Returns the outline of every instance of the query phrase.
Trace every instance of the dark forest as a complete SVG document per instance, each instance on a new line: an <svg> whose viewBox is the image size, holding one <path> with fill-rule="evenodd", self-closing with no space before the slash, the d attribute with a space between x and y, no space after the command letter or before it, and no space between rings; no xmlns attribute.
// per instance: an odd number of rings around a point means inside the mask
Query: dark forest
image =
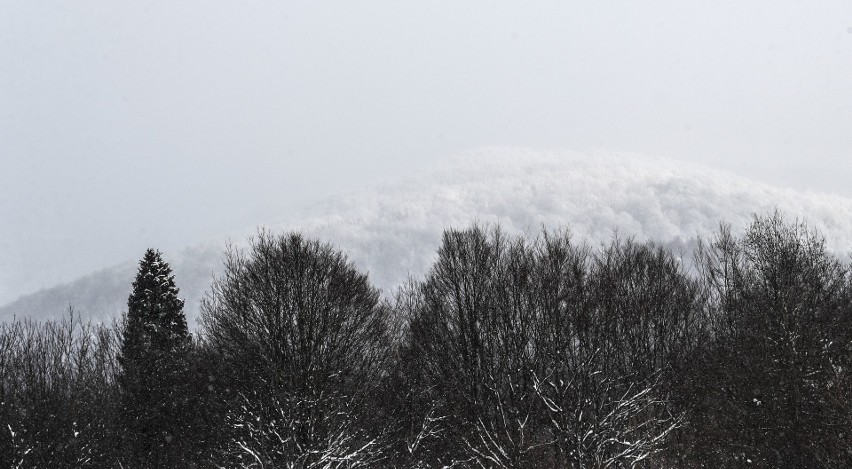
<svg viewBox="0 0 852 469"><path fill-rule="evenodd" d="M172 270L158 250L146 251L129 293L126 313L111 324L85 322L71 307L63 321L41 322L25 319L0 324L0 467L23 468L666 468L833 468L852 467L852 266L828 250L820 233L776 213L757 217L739 232L723 224L714 236L700 240L694 253L672 252L656 242L618 238L597 246L572 237L568 228L543 229L537 235L510 235L491 225L445 230L432 268L421 278L411 278L394 292L381 292L335 246L294 233L259 232L246 249L230 248L224 255L224 274L215 277L203 302L200 329L189 330Z"/></svg>

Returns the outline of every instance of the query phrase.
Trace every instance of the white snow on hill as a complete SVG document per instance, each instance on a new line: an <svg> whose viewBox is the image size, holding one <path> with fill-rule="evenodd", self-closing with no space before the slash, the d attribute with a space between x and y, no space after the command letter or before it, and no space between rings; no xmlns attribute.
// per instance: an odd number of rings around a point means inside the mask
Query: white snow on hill
<svg viewBox="0 0 852 469"><path fill-rule="evenodd" d="M340 246L359 267L369 272L373 282L388 292L412 274L418 276L426 272L435 255L444 228L465 227L474 222L498 224L506 231L536 233L542 225L549 228L568 227L578 239L584 238L593 244L609 240L617 228L620 236L633 236L640 240L651 239L688 250L699 236L712 236L723 219L736 229L746 228L754 215L780 209L789 219L800 218L826 235L829 248L845 258L852 248L852 200L843 197L783 189L708 168L668 160L628 154L560 153L514 148L486 148L455 157L431 172L403 177L382 186L336 198L306 208L301 215L266 227L275 231L298 230ZM66 313L69 304L85 316L107 321L122 314L135 275L136 261L131 261L22 298L0 308L0 319L17 317L54 318ZM181 294L186 300L189 323L194 326L199 300L210 283L211 273L220 268L222 246L203 246L163 255L174 269ZM229 238L235 243L243 245L258 227L252 227Z"/></svg>

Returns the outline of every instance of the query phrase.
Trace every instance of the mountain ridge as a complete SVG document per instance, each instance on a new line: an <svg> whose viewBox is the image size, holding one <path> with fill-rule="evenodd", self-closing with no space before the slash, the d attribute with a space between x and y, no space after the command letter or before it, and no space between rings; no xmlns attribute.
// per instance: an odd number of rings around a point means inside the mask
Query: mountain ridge
<svg viewBox="0 0 852 469"><path fill-rule="evenodd" d="M707 167L633 154L558 152L496 147L476 150L443 162L435 170L312 204L291 219L260 226L276 232L295 230L337 245L387 294L411 275L423 275L432 263L444 228L462 228L474 222L499 225L509 233L537 233L541 227L569 229L575 237L596 244L610 240L614 232L641 240L653 240L688 253L699 237L711 236L723 220L736 230L745 229L754 215L779 209L790 219L802 219L825 236L828 248L841 256L852 250L852 198L780 188ZM20 298L0 308L0 320L16 317L55 318L66 313L69 304L86 317L105 322L119 316L125 307L137 263L130 261L92 273L66 284L56 286ZM211 274L220 271L224 242L186 248L178 253L164 252L164 258L172 265L182 297L186 299L189 324L194 327L200 300L211 281ZM230 238L236 247L245 246L258 227L235 233Z"/></svg>

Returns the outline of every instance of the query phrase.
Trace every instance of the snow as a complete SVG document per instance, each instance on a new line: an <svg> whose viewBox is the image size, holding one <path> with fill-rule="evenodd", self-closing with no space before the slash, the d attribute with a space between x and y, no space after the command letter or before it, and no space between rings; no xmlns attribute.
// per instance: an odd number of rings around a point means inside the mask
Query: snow
<svg viewBox="0 0 852 469"><path fill-rule="evenodd" d="M507 233L536 232L542 227L569 227L576 238L586 238L593 244L608 240L617 228L619 236L658 240L688 255L697 237L713 234L723 219L733 225L735 232L749 225L753 213L768 213L778 207L789 218L802 218L826 235L828 248L844 256L852 250L852 200L838 196L798 191L771 186L710 168L641 155L536 151L522 148L485 148L455 157L432 172L409 176L368 190L336 197L306 208L301 214L266 227L275 230L299 230L340 246L360 268L368 272L372 281L388 292L413 275L422 275L434 259L443 229L450 227L463 227L473 223L499 223ZM0 319L18 316L60 317L70 304L86 315L108 321L124 310L135 270L134 266L123 265L24 298L0 308ZM200 299L209 285L211 272L220 271L224 239L221 244L188 249L181 253L163 253L174 270L174 277L185 301L190 327L194 327ZM258 230L253 226L229 238L241 245Z"/></svg>

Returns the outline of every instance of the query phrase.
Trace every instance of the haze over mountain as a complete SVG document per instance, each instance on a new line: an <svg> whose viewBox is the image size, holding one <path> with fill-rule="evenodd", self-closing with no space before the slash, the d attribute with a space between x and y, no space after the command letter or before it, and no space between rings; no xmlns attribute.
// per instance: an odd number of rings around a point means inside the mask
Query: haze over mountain
<svg viewBox="0 0 852 469"><path fill-rule="evenodd" d="M655 240L681 249L688 256L698 236L712 236L722 220L731 223L735 231L746 227L754 214L780 209L789 219L800 218L825 235L829 248L843 257L852 249L852 199L780 188L702 166L632 154L560 153L517 148L485 148L453 158L430 172L402 177L380 186L306 207L300 215L264 226L274 231L298 230L337 245L387 293L409 277L423 275L432 261L444 228L467 226L474 222L500 225L505 231L535 233L543 226L550 229L569 228L576 238L595 244L611 239L616 229L620 236ZM86 317L107 321L123 313L138 261L130 259L123 264L105 268L74 281L37 292L0 307L0 320L13 317L54 318L65 314L69 305ZM220 268L225 238L218 243L209 243L174 252L164 251L164 258L173 266L191 327L196 324L199 300L209 285L212 273ZM244 245L258 227L250 227L229 237L236 246Z"/></svg>
<svg viewBox="0 0 852 469"><path fill-rule="evenodd" d="M830 192L851 198L852 128L852 2L780 0L697 2L481 2L390 2L378 0L310 2L251 1L5 2L0 17L0 305L138 256L151 244L174 256L187 246L265 222L300 222L299 210L407 174L426 172L439 158L483 146L500 145L590 151L629 151L703 164L782 187Z"/></svg>

